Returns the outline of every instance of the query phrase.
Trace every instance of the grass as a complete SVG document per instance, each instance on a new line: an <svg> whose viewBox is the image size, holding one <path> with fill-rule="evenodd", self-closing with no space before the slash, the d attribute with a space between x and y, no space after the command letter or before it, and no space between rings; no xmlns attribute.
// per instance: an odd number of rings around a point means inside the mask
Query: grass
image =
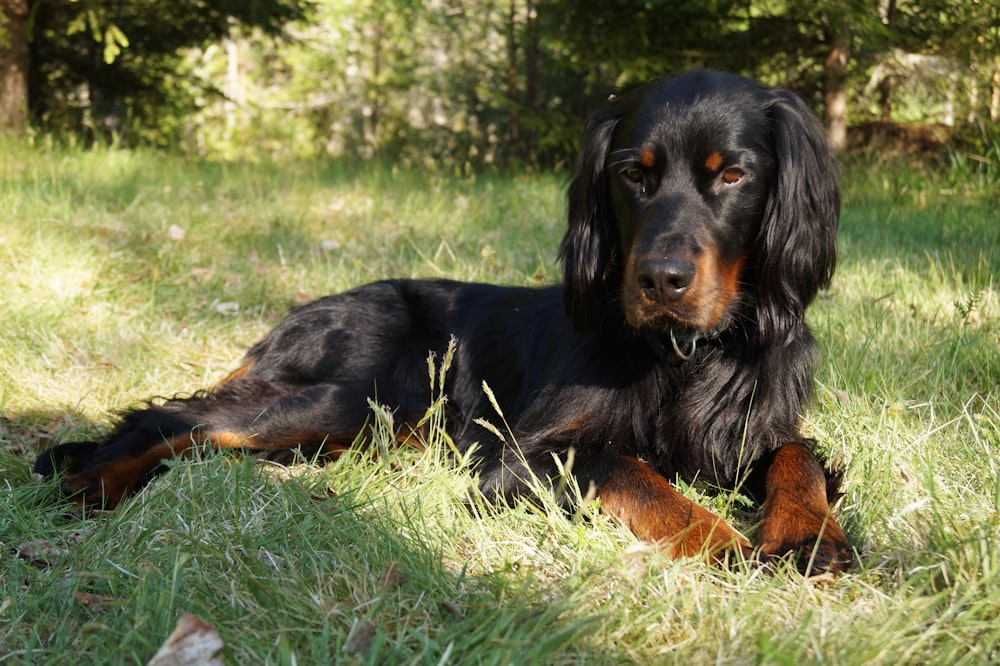
<svg viewBox="0 0 1000 666"><path fill-rule="evenodd" d="M544 500L492 514L465 503L470 474L448 458L438 436L424 452L394 449L381 456L352 455L331 466L278 469L210 453L180 465L114 513L82 519L70 513L53 486L29 482L30 461L45 445L98 434L120 408L154 395L210 386L232 368L244 349L296 302L379 277L416 274L534 285L558 278L553 258L562 228L564 178L559 175L452 177L367 165L300 163L244 165L198 163L152 153L29 147L7 141L0 167L0 314L0 546L0 663L146 663L187 610L217 628L229 663L738 664L974 664L1000 660L1000 287L1000 210L995 181L898 162L847 165L838 277L809 313L823 352L816 400L805 415L805 427L847 470L841 517L861 555L861 567L830 585L815 585L784 569L771 576L750 568L714 569L696 561L669 562L592 508L571 517ZM697 497L709 506L729 512L726 498ZM739 528L750 529L749 517L735 513Z"/></svg>

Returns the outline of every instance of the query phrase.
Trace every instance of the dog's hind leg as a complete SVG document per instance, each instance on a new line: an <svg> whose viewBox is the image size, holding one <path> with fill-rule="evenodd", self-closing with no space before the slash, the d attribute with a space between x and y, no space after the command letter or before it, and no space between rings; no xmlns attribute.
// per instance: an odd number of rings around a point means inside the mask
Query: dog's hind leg
<svg viewBox="0 0 1000 666"><path fill-rule="evenodd" d="M328 459L335 458L350 447L364 427L369 414L367 399L360 398L356 387L333 384L291 388L253 381L254 386L246 386L246 380L237 380L222 386L215 392L179 399L127 413L114 430L100 442L80 442L58 445L43 453L36 461L34 471L44 477L61 476L61 490L75 501L93 507L109 509L139 489L164 470L163 461L187 456L202 447L260 452L272 457L298 448ZM247 400L251 390L257 400Z"/></svg>

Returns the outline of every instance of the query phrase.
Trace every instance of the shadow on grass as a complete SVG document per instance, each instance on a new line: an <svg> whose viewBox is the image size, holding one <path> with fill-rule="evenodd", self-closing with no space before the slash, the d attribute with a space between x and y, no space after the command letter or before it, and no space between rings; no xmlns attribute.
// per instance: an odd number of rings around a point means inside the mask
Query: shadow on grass
<svg viewBox="0 0 1000 666"><path fill-rule="evenodd" d="M600 610L585 603L579 593L535 578L530 567L482 571L482 562L456 560L456 552L442 553L439 529L427 528L419 512L420 497L370 496L357 489L328 490L323 472L279 481L251 461L213 454L176 464L133 499L106 515L68 520L63 501L35 489L8 485L9 499L0 510L6 527L0 530L5 544L41 540L52 545L51 556L42 562L9 557L5 579L20 582L8 588L8 649L37 654L37 663L57 663L71 656L93 663L120 663L122 659L144 663L166 637L181 613L192 612L218 629L233 663L427 663L631 663L630 658L594 641Z"/></svg>
<svg viewBox="0 0 1000 666"><path fill-rule="evenodd" d="M45 449L60 443L77 439L83 439L97 432L97 426L81 413L73 410L58 409L50 411L40 410L33 410L16 413L5 413L0 416L0 453L4 454L4 460L8 457L26 460L32 462ZM0 469L0 473L5 473L6 465Z"/></svg>
<svg viewBox="0 0 1000 666"><path fill-rule="evenodd" d="M940 270L963 277L972 289L990 287L990 278L1000 273L1000 208L985 196L952 194L931 196L929 202L904 194L894 199L891 192L883 192L879 197L859 196L846 204L843 211L839 236L839 252L842 269L863 271L865 266L883 266L887 263L922 273L930 273Z"/></svg>

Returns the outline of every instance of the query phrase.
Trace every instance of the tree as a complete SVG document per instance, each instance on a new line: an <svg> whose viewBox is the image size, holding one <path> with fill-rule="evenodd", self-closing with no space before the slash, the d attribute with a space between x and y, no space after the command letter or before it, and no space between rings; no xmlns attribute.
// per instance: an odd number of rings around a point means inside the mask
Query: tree
<svg viewBox="0 0 1000 666"><path fill-rule="evenodd" d="M907 88L925 91L928 95L944 100L946 124L976 124L996 119L997 111L993 105L1000 102L1000 3L977 0L894 0L890 6L893 10L887 22L890 34L886 48L878 55L870 85L882 90L883 120L889 120L898 84L905 83Z"/></svg>
<svg viewBox="0 0 1000 666"><path fill-rule="evenodd" d="M848 80L858 52L864 51L871 40L878 39L884 30L875 7L864 0L818 0L808 3L773 0L753 0L748 4L746 28L733 33L734 50L753 63L752 73L774 83L794 89L822 110L823 121L832 147L839 152L846 148L849 104Z"/></svg>
<svg viewBox="0 0 1000 666"><path fill-rule="evenodd" d="M26 126L28 111L28 84L29 52L27 34L28 0L0 0L0 130L20 131Z"/></svg>
<svg viewBox="0 0 1000 666"><path fill-rule="evenodd" d="M851 24L845 16L834 16L827 19L829 33L826 40L830 48L824 60L824 114L823 118L831 148L838 153L847 149L847 93L846 86L849 57Z"/></svg>
<svg viewBox="0 0 1000 666"><path fill-rule="evenodd" d="M580 3L569 0L551 0L542 7L560 16L565 29L555 37L583 71L585 79L604 82L605 88L631 85L650 77L696 66L715 67L758 77L770 83L795 89L817 106L821 106L831 144L838 150L846 146L848 76L853 48L882 30L876 12L866 0L817 0L807 3L786 0L610 0L600 3Z"/></svg>
<svg viewBox="0 0 1000 666"><path fill-rule="evenodd" d="M144 129L154 134L170 134L170 121L190 104L191 92L185 88L182 49L221 40L235 28L257 28L267 35L278 35L287 22L304 18L311 0L137 0L80 0L76 2L28 1L32 24L28 98L30 114L52 127L139 136Z"/></svg>
<svg viewBox="0 0 1000 666"><path fill-rule="evenodd" d="M599 3L557 0L233 0L0 0L0 9L9 23L16 5L33 12L28 95L33 117L55 128L167 143L183 138L187 145L236 157L257 148L303 154L325 153L471 168L485 164L560 164L572 158L585 114L606 98L648 79L699 66L735 71L795 90L823 114L833 146L844 148L848 120L865 119L877 105L887 120L911 86L894 87L904 74L902 68L866 93L861 92L874 71L886 72L913 53L948 66L943 82L957 114L981 119L1000 113L1000 3L975 0L813 0L605 0Z"/></svg>

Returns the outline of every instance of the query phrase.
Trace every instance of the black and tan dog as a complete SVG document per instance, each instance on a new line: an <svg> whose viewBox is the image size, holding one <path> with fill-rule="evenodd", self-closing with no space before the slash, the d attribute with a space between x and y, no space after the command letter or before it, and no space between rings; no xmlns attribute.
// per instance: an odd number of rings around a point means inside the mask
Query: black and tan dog
<svg viewBox="0 0 1000 666"><path fill-rule="evenodd" d="M796 552L803 569L835 572L851 565L852 550L829 509L840 479L820 464L799 430L800 411L810 395L816 345L804 321L805 308L833 275L839 206L836 166L818 122L797 96L734 75L697 71L651 82L610 101L590 118L568 195L568 228L561 245L562 285L538 289L443 281L395 280L370 284L299 307L248 352L241 366L212 390L131 411L103 441L61 444L41 455L35 471L61 477L63 491L77 501L111 508L163 470L162 462L204 445L267 452L298 448L332 457L348 448L366 424L371 396L394 410L397 422L412 426L428 407L427 352L444 352L454 335L458 348L447 382L450 433L460 450L476 447L481 491L492 501L508 501L531 489L530 477L553 480L571 448L574 452L573 473L582 489L596 492L602 509L619 518L640 538L659 543L676 556L752 549L751 544L711 513L682 496L669 482L675 478L743 488L762 502L756 552L766 558ZM493 412L481 388L487 382L511 425L514 441L504 442L476 423Z"/></svg>

